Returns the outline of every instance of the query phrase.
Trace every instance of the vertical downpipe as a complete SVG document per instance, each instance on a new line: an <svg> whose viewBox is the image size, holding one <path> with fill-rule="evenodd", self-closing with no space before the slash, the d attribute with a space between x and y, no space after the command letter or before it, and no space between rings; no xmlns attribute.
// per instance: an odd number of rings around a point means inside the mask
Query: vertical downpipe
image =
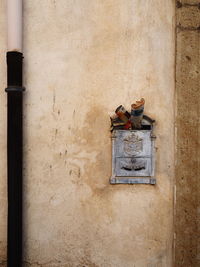
<svg viewBox="0 0 200 267"><path fill-rule="evenodd" d="M7 0L8 43L7 62L7 88L5 89L7 93L7 168L8 190L8 214L7 237L7 267L22 267L22 202L23 198L22 196L23 174L22 176L23 168L23 113L23 91L25 90L23 86L22 65L23 58L22 49L22 0Z"/></svg>

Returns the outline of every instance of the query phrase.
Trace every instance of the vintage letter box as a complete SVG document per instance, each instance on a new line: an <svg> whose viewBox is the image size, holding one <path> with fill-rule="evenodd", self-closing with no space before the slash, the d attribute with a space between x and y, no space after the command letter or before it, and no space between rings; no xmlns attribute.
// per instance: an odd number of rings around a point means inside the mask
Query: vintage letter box
<svg viewBox="0 0 200 267"><path fill-rule="evenodd" d="M117 130L113 131L112 136L112 176L110 180L110 184L155 184L156 180L154 177L154 166L155 162L154 157L154 141L155 137L152 132L153 126L149 124L147 129L135 130ZM142 122L145 124L145 121Z"/></svg>

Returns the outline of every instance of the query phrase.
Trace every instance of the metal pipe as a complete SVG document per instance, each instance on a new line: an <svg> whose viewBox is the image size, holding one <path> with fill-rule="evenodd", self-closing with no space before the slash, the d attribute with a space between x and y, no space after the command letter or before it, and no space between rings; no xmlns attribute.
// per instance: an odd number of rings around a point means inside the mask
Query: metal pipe
<svg viewBox="0 0 200 267"><path fill-rule="evenodd" d="M22 238L23 228L22 224L23 188L23 91L25 90L23 86L22 63L23 59L22 48L22 0L7 0L8 40L7 65L7 88L5 89L7 93L7 160L8 206L8 210L7 241L7 267L22 267Z"/></svg>
<svg viewBox="0 0 200 267"><path fill-rule="evenodd" d="M7 158L8 192L8 215L7 238L7 255L8 267L22 267L22 202L23 198L22 194L23 178L22 172L23 170L23 161L22 157L23 153L23 129L22 125L23 117L23 93L24 89L22 85L22 53L18 52L7 52L7 65L8 73L7 77L8 81L8 87L6 88L7 96Z"/></svg>

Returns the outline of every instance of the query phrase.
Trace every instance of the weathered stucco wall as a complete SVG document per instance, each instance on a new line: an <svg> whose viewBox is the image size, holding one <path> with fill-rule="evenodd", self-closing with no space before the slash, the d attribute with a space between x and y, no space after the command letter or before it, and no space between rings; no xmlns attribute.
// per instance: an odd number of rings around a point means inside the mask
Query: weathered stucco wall
<svg viewBox="0 0 200 267"><path fill-rule="evenodd" d="M26 266L97 266L134 267L172 266L174 147L174 108L174 1L157 0L151 1L129 0L84 0L59 0L25 1L25 36L24 40L25 72L25 85L27 89L25 96L25 151L24 208L25 235L24 244ZM131 103L142 96L146 99L146 113L156 119L156 145L157 149L156 162L157 186L137 185L133 186L127 185L112 186L108 183L111 173L111 142L109 129L110 123L109 116L120 103L129 108ZM5 0L0 2L0 12L1 46L2 52L0 56L2 70L0 74L1 93L0 132L0 149L2 157L0 163L0 261L6 261L6 144L6 96L3 90L6 84L5 45L6 41L5 30Z"/></svg>
<svg viewBox="0 0 200 267"><path fill-rule="evenodd" d="M182 266L187 267L192 266L200 266L200 249L199 245L200 215L200 181L200 144L199 140L200 126L199 122L200 112L200 89L199 91L200 80L200 5L197 1L187 0L177 1L177 31L176 62L176 149L176 182L175 231L176 235L175 244L175 266Z"/></svg>

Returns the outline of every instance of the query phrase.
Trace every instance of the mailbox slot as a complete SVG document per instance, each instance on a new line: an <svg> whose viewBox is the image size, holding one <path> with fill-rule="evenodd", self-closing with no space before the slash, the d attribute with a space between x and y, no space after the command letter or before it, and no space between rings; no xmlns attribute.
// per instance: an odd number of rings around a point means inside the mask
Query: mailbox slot
<svg viewBox="0 0 200 267"><path fill-rule="evenodd" d="M151 158L116 158L116 165L115 163L116 171L115 169L116 176L120 176L129 177L129 176L134 177L138 177L151 176Z"/></svg>

